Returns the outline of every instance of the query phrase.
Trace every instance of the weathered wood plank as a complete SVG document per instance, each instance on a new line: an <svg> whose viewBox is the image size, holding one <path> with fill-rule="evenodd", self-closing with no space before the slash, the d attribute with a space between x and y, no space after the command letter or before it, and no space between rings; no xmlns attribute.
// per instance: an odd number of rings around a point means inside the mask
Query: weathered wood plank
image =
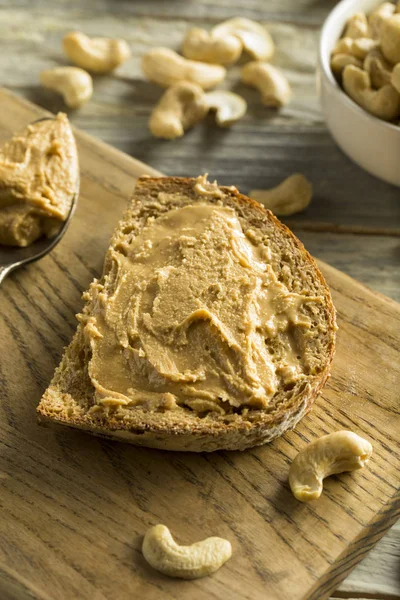
<svg viewBox="0 0 400 600"><path fill-rule="evenodd" d="M356 567L337 589L343 594L347 594L350 596L356 592L362 594L368 594L368 596L387 596L393 598L400 596L400 521L377 543L375 548Z"/></svg>
<svg viewBox="0 0 400 600"><path fill-rule="evenodd" d="M294 229L295 233L299 237L311 254L345 272L373 289L382 293L400 302L400 241L399 237L383 236L370 236L346 234L335 234L323 232L317 233Z"/></svg>
<svg viewBox="0 0 400 600"><path fill-rule="evenodd" d="M266 21L273 21L280 20L313 23L317 28L327 14L336 4L335 0L299 0L295 2L291 0L269 0L265 3L261 0L248 0L245 5L239 0L205 0L201 2L182 0L171 0L167 3L163 0L151 0L151 2L132 2L128 0L118 0L117 6L114 0L87 0L83 3L78 1L58 0L51 3L46 0L36 0L34 4L29 0L14 0L12 4L13 9L25 10L33 16L47 14L61 18L67 13L75 15L76 19L83 19L98 16L106 19L109 24L116 20L136 16L159 18L170 21L175 21L180 19L216 21L245 14L249 18ZM10 4L7 0L0 0L0 7L9 8Z"/></svg>

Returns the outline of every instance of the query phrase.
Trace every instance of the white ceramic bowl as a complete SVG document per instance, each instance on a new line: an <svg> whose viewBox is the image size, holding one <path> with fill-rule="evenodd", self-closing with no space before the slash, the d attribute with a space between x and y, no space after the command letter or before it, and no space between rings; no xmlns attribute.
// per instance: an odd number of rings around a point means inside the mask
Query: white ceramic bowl
<svg viewBox="0 0 400 600"><path fill-rule="evenodd" d="M347 19L355 13L361 11L368 13L381 4L383 0L342 0L329 15L322 28L319 51L319 61L317 73L318 89L325 118L330 132L343 151L356 163L372 174L390 183L400 186L400 127L383 121L369 114L352 101L342 90L336 81L330 69L330 54L337 40L342 34Z"/></svg>

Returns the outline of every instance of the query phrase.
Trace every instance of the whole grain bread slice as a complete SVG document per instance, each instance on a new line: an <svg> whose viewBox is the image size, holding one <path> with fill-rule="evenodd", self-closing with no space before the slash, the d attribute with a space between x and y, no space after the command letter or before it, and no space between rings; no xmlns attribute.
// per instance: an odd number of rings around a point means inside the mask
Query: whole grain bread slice
<svg viewBox="0 0 400 600"><path fill-rule="evenodd" d="M160 178L143 177L138 180L132 200L110 243L110 250L120 247L140 233L149 217L156 219L168 211L198 202L215 203L233 208L245 234L249 229L261 231L272 251L270 264L279 280L284 283L290 292L302 291L311 295L322 296L323 302L304 307L311 324L304 339L300 339L300 347L307 364L306 376L292 386L280 386L266 409L234 409L228 414L220 414L212 411L201 414L184 407L180 410L149 410L141 406L95 407L94 390L88 372L90 349L85 341L81 322L38 406L39 421L56 423L82 429L93 434L139 445L169 450L200 451L212 451L222 449L241 450L268 442L292 428L309 410L327 380L335 346L335 311L327 285L315 262L292 232L261 205L242 195L233 187L218 187L218 194L212 193L195 179L170 177ZM100 283L106 285L111 266L108 253ZM275 350L273 339L268 342L272 356ZM90 313L89 303L83 312Z"/></svg>

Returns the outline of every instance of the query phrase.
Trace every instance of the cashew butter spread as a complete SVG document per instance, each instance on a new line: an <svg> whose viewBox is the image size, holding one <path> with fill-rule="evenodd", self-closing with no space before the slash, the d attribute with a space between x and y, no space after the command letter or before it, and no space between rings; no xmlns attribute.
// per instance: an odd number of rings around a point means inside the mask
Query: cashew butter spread
<svg viewBox="0 0 400 600"><path fill-rule="evenodd" d="M251 230L245 235L236 212L230 207L200 201L167 211L157 218L149 217L146 224L123 251L116 245L109 251L108 264L112 265L104 280L94 282L86 296L91 308L79 317L90 353L88 373L95 391L95 404L109 406L141 406L148 409L176 410L186 407L198 412L213 411L223 413L243 407L266 408L282 382L298 380L305 376L293 329L310 327L310 320L302 307L308 303L322 303L322 297L290 292L278 279L269 263L270 249ZM284 347L284 357L277 363L268 346L267 341L278 336Z"/></svg>
<svg viewBox="0 0 400 600"><path fill-rule="evenodd" d="M74 137L66 115L58 114L55 118L43 120L32 124L5 144L0 151L0 244L27 246L43 234L52 235L57 231L61 222L67 218L73 197L77 190L79 178L78 158Z"/></svg>

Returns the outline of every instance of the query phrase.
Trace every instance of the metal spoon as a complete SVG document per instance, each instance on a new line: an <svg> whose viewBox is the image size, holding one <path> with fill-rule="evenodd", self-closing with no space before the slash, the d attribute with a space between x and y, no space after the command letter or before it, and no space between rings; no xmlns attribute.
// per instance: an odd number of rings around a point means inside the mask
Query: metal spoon
<svg viewBox="0 0 400 600"><path fill-rule="evenodd" d="M80 182L78 176L77 186L76 190L72 198L70 210L66 220L61 223L60 228L56 235L50 238L43 236L27 247L0 246L0 284L11 271L25 264L38 260L47 254L60 242L66 231L74 213L79 193ZM44 117L33 122L36 123L45 120L51 120L51 117Z"/></svg>

